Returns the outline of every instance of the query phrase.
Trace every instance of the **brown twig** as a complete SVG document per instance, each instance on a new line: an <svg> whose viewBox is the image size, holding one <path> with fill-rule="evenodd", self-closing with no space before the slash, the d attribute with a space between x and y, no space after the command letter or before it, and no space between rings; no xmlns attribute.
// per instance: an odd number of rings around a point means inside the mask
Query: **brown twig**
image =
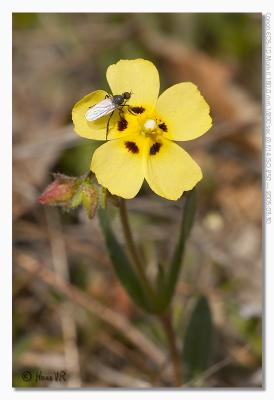
<svg viewBox="0 0 274 400"><path fill-rule="evenodd" d="M67 301L65 301L60 311L61 323L64 341L64 348L66 368L68 369L69 375L67 383L68 387L81 387L80 359L77 344L77 329L75 321L73 317L74 314L72 308L72 304ZM51 250L53 267L57 275L59 276L67 282L69 282L69 275L66 248L61 229L60 217L57 209L51 208L45 208L45 211L48 227L49 238Z"/></svg>
<svg viewBox="0 0 274 400"><path fill-rule="evenodd" d="M34 274L47 284L65 296L74 303L84 308L100 319L113 327L122 333L124 337L125 337L145 354L153 362L159 367L164 363L165 358L165 354L145 336L128 322L128 320L118 313L108 308L79 289L68 283L55 273L49 270L45 265L28 255L22 253L14 258L18 265L29 273Z"/></svg>
<svg viewBox="0 0 274 400"><path fill-rule="evenodd" d="M107 383L112 386L114 385L119 387L128 388L149 388L151 387L150 383L135 377L125 372L110 367L101 362L99 359L93 356L92 360L92 364L89 364L87 368L93 375L99 378L102 382Z"/></svg>

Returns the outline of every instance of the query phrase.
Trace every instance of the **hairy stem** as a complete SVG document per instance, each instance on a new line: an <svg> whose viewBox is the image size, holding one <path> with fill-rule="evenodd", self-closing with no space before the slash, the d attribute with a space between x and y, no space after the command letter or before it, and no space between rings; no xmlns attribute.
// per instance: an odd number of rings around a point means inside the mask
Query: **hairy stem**
<svg viewBox="0 0 274 400"><path fill-rule="evenodd" d="M120 213L120 217L122 225L124 236L128 250L135 265L136 269L143 284L149 294L154 298L154 292L148 280L144 270L143 265L139 257L139 255L135 245L134 241L129 222L128 214L126 206L126 203L124 199L120 198L119 207Z"/></svg>

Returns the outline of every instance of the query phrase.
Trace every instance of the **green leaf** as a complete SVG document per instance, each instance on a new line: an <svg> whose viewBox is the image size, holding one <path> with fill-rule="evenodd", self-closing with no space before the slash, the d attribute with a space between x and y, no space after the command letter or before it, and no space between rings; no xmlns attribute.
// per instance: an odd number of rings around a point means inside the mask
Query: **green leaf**
<svg viewBox="0 0 274 400"><path fill-rule="evenodd" d="M185 246L187 240L191 231L193 224L195 215L196 207L196 196L195 189L191 191L186 193L185 198L185 204L183 208L183 215L181 224L179 237L172 259L167 278L165 287L163 291L162 299L163 303L163 307L167 307L171 301L175 290L177 281L181 270L182 262L184 254Z"/></svg>
<svg viewBox="0 0 274 400"><path fill-rule="evenodd" d="M188 378L192 378L192 377L206 369L208 365L209 358L211 354L212 340L212 335L213 329L211 313L207 297L201 296L198 300L194 308L188 324L186 330L183 343L183 360L188 374Z"/></svg>
<svg viewBox="0 0 274 400"><path fill-rule="evenodd" d="M160 293L161 293L163 286L164 288L165 280L165 269L162 263L158 263L158 269L156 278L156 282L159 292Z"/></svg>
<svg viewBox="0 0 274 400"><path fill-rule="evenodd" d="M106 245L108 250L109 256L112 262L116 273L121 283L128 293L134 302L144 310L149 312L153 312L154 308L150 301L148 296L140 281L133 268L131 263L116 238L111 228L108 215L105 209L99 208L98 214L101 226L105 239Z"/></svg>

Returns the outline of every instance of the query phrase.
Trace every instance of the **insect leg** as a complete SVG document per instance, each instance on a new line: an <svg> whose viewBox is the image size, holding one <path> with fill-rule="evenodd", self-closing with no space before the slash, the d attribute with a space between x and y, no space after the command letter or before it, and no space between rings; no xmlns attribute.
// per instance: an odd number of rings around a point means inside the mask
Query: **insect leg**
<svg viewBox="0 0 274 400"><path fill-rule="evenodd" d="M137 115L131 110L130 105L125 104L121 107L127 107L128 108L128 112L133 115Z"/></svg>
<svg viewBox="0 0 274 400"><path fill-rule="evenodd" d="M109 126L111 118L115 110L113 110L110 115L107 123L106 132L106 141L108 136L109 130Z"/></svg>
<svg viewBox="0 0 274 400"><path fill-rule="evenodd" d="M119 115L120 119L124 119L124 115L123 106L122 106L118 108L119 112Z"/></svg>

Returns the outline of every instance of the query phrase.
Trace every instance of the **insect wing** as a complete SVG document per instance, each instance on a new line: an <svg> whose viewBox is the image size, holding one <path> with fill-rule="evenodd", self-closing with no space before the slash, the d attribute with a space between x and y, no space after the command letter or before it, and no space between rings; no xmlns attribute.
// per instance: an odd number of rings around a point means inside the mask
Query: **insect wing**
<svg viewBox="0 0 274 400"><path fill-rule="evenodd" d="M94 121L102 117L111 113L117 107L113 102L111 98L107 98L96 104L90 108L88 110L85 115L86 119L89 121Z"/></svg>

